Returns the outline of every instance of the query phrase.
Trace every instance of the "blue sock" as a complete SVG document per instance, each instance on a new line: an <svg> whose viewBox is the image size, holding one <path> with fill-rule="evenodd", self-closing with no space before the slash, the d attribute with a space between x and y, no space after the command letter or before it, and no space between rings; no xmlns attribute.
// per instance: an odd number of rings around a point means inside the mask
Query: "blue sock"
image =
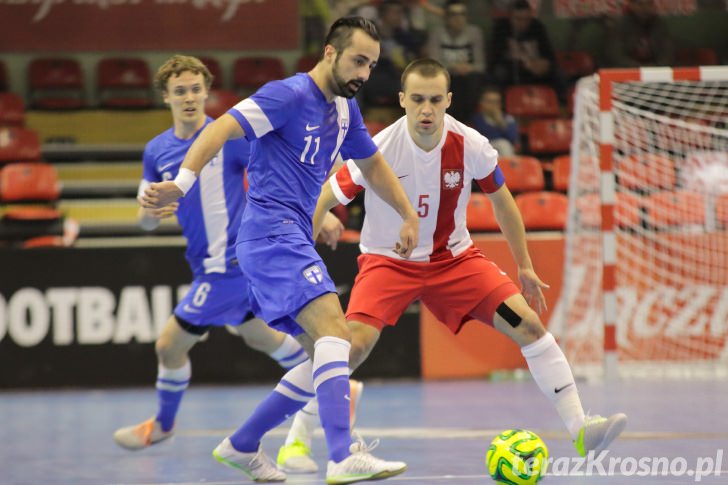
<svg viewBox="0 0 728 485"><path fill-rule="evenodd" d="M191 366L189 360L185 365L178 369L168 369L160 364L158 368L158 373L156 385L158 400L158 412L155 419L160 422L162 430L166 432L173 428L176 415L178 411L183 395L189 384L191 373Z"/></svg>
<svg viewBox="0 0 728 485"><path fill-rule="evenodd" d="M330 459L338 463L349 456L351 440L349 424L350 406L349 394L350 390L348 361L350 346L349 342L335 337L323 337L316 341L315 345L313 381L319 406L319 415L326 439Z"/></svg>
<svg viewBox="0 0 728 485"><path fill-rule="evenodd" d="M237 451L249 453L256 451L262 438L269 430L274 428L301 409L314 395L311 380L311 361L307 361L288 372L279 383L271 394L259 405L245 423L229 437L232 445Z"/></svg>

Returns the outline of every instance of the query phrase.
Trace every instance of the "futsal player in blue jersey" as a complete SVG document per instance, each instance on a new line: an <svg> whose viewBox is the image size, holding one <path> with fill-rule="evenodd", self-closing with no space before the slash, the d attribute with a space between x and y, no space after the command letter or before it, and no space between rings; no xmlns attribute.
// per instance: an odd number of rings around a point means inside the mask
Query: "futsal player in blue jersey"
<svg viewBox="0 0 728 485"><path fill-rule="evenodd" d="M353 159L374 191L397 211L403 220L397 241L392 241L393 250L407 259L417 243L418 217L393 172L367 134L357 103L352 99L375 67L380 51L379 38L373 23L359 17L339 18L328 32L321 61L308 73L300 73L284 80L269 83L204 129L192 145L175 180L151 185L145 192L142 203L151 208L163 207L190 193L203 168L228 140L245 136L251 143L248 204L243 216L237 242L237 257L249 281L254 311L270 325L296 336L313 359L288 372L270 395L256 409L251 417L212 452L218 461L241 470L256 481L282 481L286 478L260 448L261 437L316 396L329 454L326 482L332 485L385 478L405 471L406 463L388 462L371 456L363 441L350 443L348 366L351 336L330 277L313 244L311 220L322 185L339 155Z"/></svg>
<svg viewBox="0 0 728 485"><path fill-rule="evenodd" d="M269 327L259 319L253 319L248 295L248 284L236 261L234 241L246 199L242 182L249 155L249 144L244 138L226 142L200 174L200 182L179 202L156 209L140 208L140 222L145 229L154 229L162 219L176 214L187 242L186 257L194 276L190 290L178 305L166 324L155 346L159 364L156 384L159 406L157 414L144 422L116 430L113 439L128 450L144 448L172 436L175 418L191 374L188 352L212 326L233 324L249 346L270 355L284 368L289 369L308 359L306 353L294 338ZM204 127L212 121L204 112L204 105L212 79L210 72L197 58L177 55L166 61L158 71L154 81L172 112L173 126L150 141L144 150L143 163L143 178L139 190L140 196L151 183L174 179L187 151ZM330 220L328 238L338 238L340 222Z"/></svg>

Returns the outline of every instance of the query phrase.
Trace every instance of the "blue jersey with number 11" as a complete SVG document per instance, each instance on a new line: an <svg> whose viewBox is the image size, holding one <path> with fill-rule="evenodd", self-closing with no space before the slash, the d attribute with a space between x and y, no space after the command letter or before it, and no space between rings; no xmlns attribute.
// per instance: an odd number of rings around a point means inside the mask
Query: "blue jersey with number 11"
<svg viewBox="0 0 728 485"><path fill-rule="evenodd" d="M268 83L250 97L239 103L228 112L239 122L251 144L251 153L248 168L249 191L247 205L238 235L238 241L252 240L274 235L302 233L312 240L311 220L322 185L339 153L346 159L361 159L371 157L377 150L367 131L355 100L338 97L330 103L308 74L300 73L287 79Z"/></svg>

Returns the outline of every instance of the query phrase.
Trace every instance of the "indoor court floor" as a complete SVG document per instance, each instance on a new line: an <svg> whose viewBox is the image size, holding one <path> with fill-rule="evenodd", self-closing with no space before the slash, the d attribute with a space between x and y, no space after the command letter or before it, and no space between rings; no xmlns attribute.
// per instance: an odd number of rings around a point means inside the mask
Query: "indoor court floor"
<svg viewBox="0 0 728 485"><path fill-rule="evenodd" d="M584 408L595 414L626 413L630 419L623 437L614 443L609 454L600 462L608 474L611 459L613 475L602 475L600 467L592 463L591 472L565 459L577 455L554 409L532 381L480 381L439 382L401 381L366 381L358 418L358 430L366 440L381 439L375 454L384 458L408 462L408 471L386 483L432 484L491 484L483 459L491 439L502 430L520 427L540 433L555 461L543 484L597 484L612 483L669 484L700 483L728 483L728 396L728 381L667 380L663 381L629 380L616 383L578 383ZM211 450L249 415L253 408L273 386L206 387L193 385L185 396L178 419L176 436L167 442L133 453L117 447L110 436L117 427L138 422L152 415L156 407L154 389L36 391L0 392L0 484L125 484L129 485L156 484L241 484L252 483L241 473L218 464L211 456ZM262 442L268 454L275 456L288 427L275 430ZM316 475L289 475L288 484L324 484L324 471ZM325 447L319 430L314 441L314 452L321 469L325 470ZM639 476L639 471L652 470L653 466L658 476ZM698 468L711 476L696 476Z"/></svg>

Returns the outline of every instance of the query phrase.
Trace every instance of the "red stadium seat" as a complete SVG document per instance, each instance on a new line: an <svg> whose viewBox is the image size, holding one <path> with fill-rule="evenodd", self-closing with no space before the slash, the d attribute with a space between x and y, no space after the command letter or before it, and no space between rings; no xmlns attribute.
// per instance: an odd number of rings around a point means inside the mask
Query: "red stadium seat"
<svg viewBox="0 0 728 485"><path fill-rule="evenodd" d="M305 55L299 58L296 63L296 72L307 72L314 68L319 60L319 55L308 54L310 55Z"/></svg>
<svg viewBox="0 0 728 485"><path fill-rule="evenodd" d="M382 122L376 121L365 120L364 122L370 135L370 136L374 136L388 126L387 124Z"/></svg>
<svg viewBox="0 0 728 485"><path fill-rule="evenodd" d="M574 80L591 74L595 72L595 64L593 58L588 52L582 51L566 51L562 52L557 52L556 55L558 65L568 80Z"/></svg>
<svg viewBox="0 0 728 485"><path fill-rule="evenodd" d="M44 109L78 109L85 107L84 92L84 79L80 63L76 59L66 58L43 58L33 60L29 66L28 72L30 104L35 108Z"/></svg>
<svg viewBox="0 0 728 485"><path fill-rule="evenodd" d="M615 223L620 227L626 228L631 227L640 227L642 218L641 211L644 204L641 197L627 192L616 192L615 215ZM579 224L584 227L599 228L601 224L601 208L599 196L596 194L588 194L577 199L576 204L577 212L579 219Z"/></svg>
<svg viewBox="0 0 728 485"><path fill-rule="evenodd" d="M494 214L491 202L486 194L480 193L472 193L467 206L466 214L468 230L472 232L486 232L499 231L500 229Z"/></svg>
<svg viewBox="0 0 728 485"><path fill-rule="evenodd" d="M520 156L502 157L499 160L499 165L503 173L508 188L513 192L539 191L543 190L545 185L543 169L538 159L532 157Z"/></svg>
<svg viewBox="0 0 728 485"><path fill-rule="evenodd" d="M217 59L210 57L201 56L197 58L208 68L213 77L211 89L222 89L224 84L223 73L221 66Z"/></svg>
<svg viewBox="0 0 728 485"><path fill-rule="evenodd" d="M35 161L41 159L41 151L39 138L35 131L19 127L6 127L0 129L0 164L4 162Z"/></svg>
<svg viewBox="0 0 728 485"><path fill-rule="evenodd" d="M151 83L151 73L145 60L138 58L106 58L101 60L97 66L97 83L100 106L104 108L148 108L152 106Z"/></svg>
<svg viewBox="0 0 728 485"><path fill-rule="evenodd" d="M19 95L9 92L0 92L0 126L22 126L24 123L25 112L23 100Z"/></svg>
<svg viewBox="0 0 728 485"><path fill-rule="evenodd" d="M5 166L0 173L0 199L4 202L37 201L56 201L60 194L60 188L57 171L53 166L45 163L31 162L24 163L13 163Z"/></svg>
<svg viewBox="0 0 728 485"><path fill-rule="evenodd" d="M556 191L567 192L569 186L571 163L571 159L569 155L563 155L554 158L552 166L553 167L552 174L553 186Z"/></svg>
<svg viewBox="0 0 728 485"><path fill-rule="evenodd" d="M240 101L239 97L235 92L221 89L212 89L210 92L205 104L205 110L208 116L213 118L217 118L228 111L232 107Z"/></svg>
<svg viewBox="0 0 728 485"><path fill-rule="evenodd" d="M675 162L666 156L653 153L647 153L643 154L637 154L617 159L616 164L620 185L628 189L635 190L658 189L671 189L675 187L676 179Z"/></svg>
<svg viewBox="0 0 728 485"><path fill-rule="evenodd" d="M710 48L683 48L677 50L675 56L675 64L678 66L697 66L716 65L720 64L716 51Z"/></svg>
<svg viewBox="0 0 728 485"><path fill-rule="evenodd" d="M650 226L661 228L672 226L691 225L704 225L706 220L705 202L702 195L694 192L680 191L665 191L655 193L647 197L645 204L647 216L647 221Z"/></svg>
<svg viewBox="0 0 728 485"><path fill-rule="evenodd" d="M236 90L253 91L268 82L274 80L285 78L285 69L281 60L276 57L241 57L235 60L233 72L233 83Z"/></svg>
<svg viewBox="0 0 728 485"><path fill-rule="evenodd" d="M555 91L551 87L543 85L518 85L508 87L506 91L506 111L513 116L522 117L555 117L560 115L558 99Z"/></svg>
<svg viewBox="0 0 728 485"><path fill-rule="evenodd" d="M527 230L564 230L568 219L568 199L566 195L560 193L550 192L531 192L518 195L515 199Z"/></svg>
<svg viewBox="0 0 728 485"><path fill-rule="evenodd" d="M538 120L533 120L529 125L527 129L528 142L529 152L533 154L546 154L569 153L572 136L572 121L569 119L556 118L558 119Z"/></svg>

